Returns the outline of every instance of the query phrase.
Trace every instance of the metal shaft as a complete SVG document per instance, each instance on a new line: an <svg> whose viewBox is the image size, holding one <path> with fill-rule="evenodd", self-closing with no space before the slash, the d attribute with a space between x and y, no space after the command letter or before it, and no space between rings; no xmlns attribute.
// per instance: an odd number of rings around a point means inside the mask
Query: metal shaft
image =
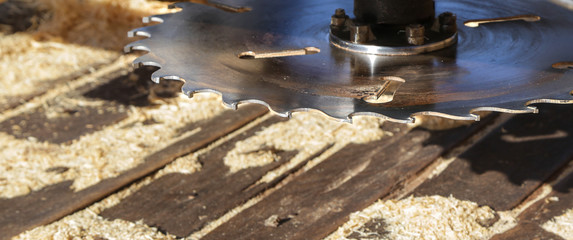
<svg viewBox="0 0 573 240"><path fill-rule="evenodd" d="M354 0L354 14L359 22L370 24L379 24L404 25L418 23L424 23L433 19L435 15L435 8L433 0Z"/></svg>

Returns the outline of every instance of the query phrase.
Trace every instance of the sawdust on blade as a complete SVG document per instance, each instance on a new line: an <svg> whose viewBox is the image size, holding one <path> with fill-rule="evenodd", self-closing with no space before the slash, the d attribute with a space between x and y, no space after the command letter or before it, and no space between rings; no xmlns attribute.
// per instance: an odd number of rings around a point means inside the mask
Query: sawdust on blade
<svg viewBox="0 0 573 240"><path fill-rule="evenodd" d="M355 117L352 124L345 123L334 121L316 113L308 112L294 114L293 118L288 121L276 123L258 132L252 137L236 143L235 148L228 152L224 159L225 164L229 167L231 172L235 172L247 168L261 166L277 161L279 157L273 152L280 151L298 151L297 155L283 167L269 173L262 180L267 181L272 180L275 176L292 167L321 150L325 147L332 144L343 145L350 143L366 143L372 141L378 140L388 133L383 131L380 127L383 120L373 117Z"/></svg>
<svg viewBox="0 0 573 240"><path fill-rule="evenodd" d="M504 215L499 217L503 220L497 220L498 213L486 206L479 206L475 203L468 201L462 201L451 197L428 196L424 197L410 197L400 200L379 201L364 210L349 215L351 219L326 239L332 240L337 239L392 239L396 240L405 239L487 239L500 231L494 224L515 224L515 219L506 220ZM378 221L383 223L384 232L373 232L362 228L364 224L371 221Z"/></svg>
<svg viewBox="0 0 573 240"><path fill-rule="evenodd" d="M0 189L0 197L8 198L26 194L34 190L38 190L46 186L67 180L74 180L73 186L76 191L90 186L104 179L116 176L122 172L141 163L145 156L168 145L177 138L177 129L190 123L211 117L225 110L220 103L220 97L214 94L197 94L192 100L182 95L171 103L166 103L157 107L136 108L132 107L121 108L116 111L126 111L130 116L121 122L104 129L82 137L68 145L62 145L45 142L37 142L34 138L24 139L19 139L4 133L0 133ZM55 167L66 169L65 171L49 171ZM45 111L48 115L52 110L48 109ZM59 106L48 106L48 108L56 108ZM143 124L151 121L155 124Z"/></svg>
<svg viewBox="0 0 573 240"><path fill-rule="evenodd" d="M549 232L551 232L565 239L573 239L573 209L569 209L563 214L554 218L547 222L542 225L542 228Z"/></svg>

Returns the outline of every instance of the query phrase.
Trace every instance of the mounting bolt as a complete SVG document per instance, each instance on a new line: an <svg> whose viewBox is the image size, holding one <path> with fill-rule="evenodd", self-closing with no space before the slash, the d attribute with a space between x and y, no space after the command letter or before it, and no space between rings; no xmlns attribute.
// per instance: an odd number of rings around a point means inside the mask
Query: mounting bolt
<svg viewBox="0 0 573 240"><path fill-rule="evenodd" d="M409 24L405 29L406 34L408 43L412 45L422 45L424 44L425 32L425 28L423 25L419 24Z"/></svg>
<svg viewBox="0 0 573 240"><path fill-rule="evenodd" d="M343 27L345 25L346 21L349 17L346 14L344 9L340 8L335 10L335 14L331 16L331 26L339 27Z"/></svg>
<svg viewBox="0 0 573 240"><path fill-rule="evenodd" d="M355 24L350 27L350 40L354 43L366 43L370 41L370 37L371 33L370 25L366 24L367 25L361 25Z"/></svg>
<svg viewBox="0 0 573 240"><path fill-rule="evenodd" d="M456 24L457 17L456 15L450 12L444 12L438 16L439 26L440 24L439 32L442 33L452 34L457 32L457 22Z"/></svg>

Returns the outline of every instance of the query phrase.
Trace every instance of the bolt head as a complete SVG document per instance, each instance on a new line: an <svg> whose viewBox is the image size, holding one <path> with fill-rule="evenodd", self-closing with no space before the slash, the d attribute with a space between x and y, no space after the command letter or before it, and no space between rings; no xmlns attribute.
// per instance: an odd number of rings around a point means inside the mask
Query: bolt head
<svg viewBox="0 0 573 240"><path fill-rule="evenodd" d="M339 8L335 10L335 12L334 16L339 17L346 17L346 14L344 9L340 8Z"/></svg>

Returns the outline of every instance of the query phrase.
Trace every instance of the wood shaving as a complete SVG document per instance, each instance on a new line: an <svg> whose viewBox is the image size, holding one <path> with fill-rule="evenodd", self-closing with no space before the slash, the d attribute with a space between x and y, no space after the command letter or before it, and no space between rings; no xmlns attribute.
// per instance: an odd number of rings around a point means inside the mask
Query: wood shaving
<svg viewBox="0 0 573 240"><path fill-rule="evenodd" d="M225 110L220 103L220 96L213 94L196 94L192 100L182 95L174 102L156 107L150 107L138 109L131 107L118 111L126 111L129 115L128 119L99 131L83 136L69 145L60 145L43 142L37 142L34 138L24 139L19 139L4 133L0 133L0 188L0 197L9 198L25 194L65 180L74 180L73 189L80 190L86 188L104 179L116 176L126 170L141 164L145 156L170 144L177 134L177 129L193 122L212 117ZM47 170L53 167L65 167L69 170L62 173ZM142 124L152 118L155 124Z"/></svg>
<svg viewBox="0 0 573 240"><path fill-rule="evenodd" d="M366 143L372 141L378 140L386 134L380 127L383 121L380 119L372 117L355 117L352 124L337 122L316 113L307 112L295 114L291 120L274 124L258 132L252 137L236 143L235 148L228 152L224 159L225 164L229 167L231 172L234 172L251 167L262 166L278 160L273 151L279 150L286 151L298 151L298 154L286 164L288 168L279 171L284 171L311 156L327 146L333 144L345 145L349 143ZM281 174L281 172L272 172L263 177L263 181L268 181L273 179L277 175Z"/></svg>
<svg viewBox="0 0 573 240"><path fill-rule="evenodd" d="M573 209L569 209L562 215L555 217L541 226L544 229L549 232L551 232L565 239L573 239Z"/></svg>
<svg viewBox="0 0 573 240"><path fill-rule="evenodd" d="M495 227L490 225L495 221L497 213L487 206L480 207L475 203L468 201L462 201L452 197L429 196L425 197L410 197L400 200L379 201L364 210L349 215L351 219L326 239L332 240L337 239L345 239L354 232L366 239L391 239L395 240L406 239L487 239L498 232L490 229ZM386 234L368 232L361 228L364 224L373 220L384 222Z"/></svg>

